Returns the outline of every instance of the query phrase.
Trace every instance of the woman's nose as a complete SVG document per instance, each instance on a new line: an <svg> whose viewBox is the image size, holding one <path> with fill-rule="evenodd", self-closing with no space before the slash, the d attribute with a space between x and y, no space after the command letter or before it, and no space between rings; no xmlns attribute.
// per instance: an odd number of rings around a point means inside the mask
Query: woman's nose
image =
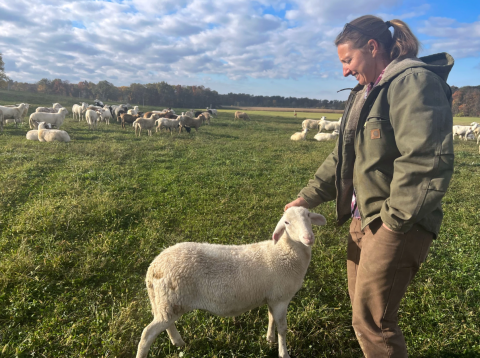
<svg viewBox="0 0 480 358"><path fill-rule="evenodd" d="M343 68L343 73L344 77L346 77L351 74L351 72L349 68L345 66Z"/></svg>

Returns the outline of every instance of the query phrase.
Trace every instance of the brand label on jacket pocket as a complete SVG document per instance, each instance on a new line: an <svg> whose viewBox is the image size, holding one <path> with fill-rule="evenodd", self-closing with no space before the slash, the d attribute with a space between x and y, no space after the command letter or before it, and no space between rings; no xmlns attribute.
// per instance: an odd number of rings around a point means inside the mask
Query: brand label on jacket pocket
<svg viewBox="0 0 480 358"><path fill-rule="evenodd" d="M372 129L370 135L371 133L371 139L380 139L381 137L381 133L380 129Z"/></svg>

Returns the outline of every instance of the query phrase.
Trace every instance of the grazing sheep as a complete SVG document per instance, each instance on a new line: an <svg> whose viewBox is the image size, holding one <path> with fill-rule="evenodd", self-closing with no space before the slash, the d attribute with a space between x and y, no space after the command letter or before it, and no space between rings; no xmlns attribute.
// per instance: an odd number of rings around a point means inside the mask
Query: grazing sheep
<svg viewBox="0 0 480 358"><path fill-rule="evenodd" d="M211 113L214 117L218 117L217 116L218 112L217 114L217 109L211 109Z"/></svg>
<svg viewBox="0 0 480 358"><path fill-rule="evenodd" d="M29 118L29 121L30 129L34 128L34 126L33 122L35 121L39 123L42 122L50 123L58 128L62 125L65 119L65 117L67 113L68 112L66 108L60 108L57 113L50 113L36 112L31 114Z"/></svg>
<svg viewBox="0 0 480 358"><path fill-rule="evenodd" d="M23 122L23 121L25 117L28 113L29 105L28 103L23 103L24 105L24 109L22 114L21 115L21 121L19 122ZM14 105L6 105L3 107L18 107L22 104L16 104Z"/></svg>
<svg viewBox="0 0 480 358"><path fill-rule="evenodd" d="M125 124L133 124L134 121L142 116L136 115L130 115L126 113L121 113L119 118L121 119L122 128L124 129L126 128Z"/></svg>
<svg viewBox="0 0 480 358"><path fill-rule="evenodd" d="M335 130L331 133L317 133L314 137L315 140L320 141L328 141L335 140L336 136L337 138L339 134L339 131Z"/></svg>
<svg viewBox="0 0 480 358"><path fill-rule="evenodd" d="M139 108L138 106L134 106L134 108L133 109L129 109L127 112L128 114L135 115L139 113Z"/></svg>
<svg viewBox="0 0 480 358"><path fill-rule="evenodd" d="M103 108L100 110L96 112L99 113L99 121L103 120L108 126L110 122L110 120L112 117L110 110L107 108Z"/></svg>
<svg viewBox="0 0 480 358"><path fill-rule="evenodd" d="M200 114L203 116L203 123L201 124L205 124L210 125L211 114L208 112L204 112Z"/></svg>
<svg viewBox="0 0 480 358"><path fill-rule="evenodd" d="M308 128L306 128L301 132L297 132L293 134L290 138L290 139L295 141L304 140L306 139L306 135L308 130Z"/></svg>
<svg viewBox="0 0 480 358"><path fill-rule="evenodd" d="M66 108L64 107L60 104L58 103L54 103L53 105L52 103L52 108L57 110L57 113L59 109L62 108ZM68 115L68 111L67 109L67 113Z"/></svg>
<svg viewBox="0 0 480 358"><path fill-rule="evenodd" d="M70 142L71 139L66 131L54 129L49 129L51 128L51 124L43 122L40 122L38 126L38 140L41 142L50 142L55 141L66 142Z"/></svg>
<svg viewBox="0 0 480 358"><path fill-rule="evenodd" d="M196 118L192 118L184 115L177 118L179 121L180 125L179 132L181 132L184 127L196 128L194 130L198 131L198 129L202 124L205 120L204 116L201 114Z"/></svg>
<svg viewBox="0 0 480 358"><path fill-rule="evenodd" d="M54 108L48 107L37 107L35 111L37 113L41 112L44 113L58 113L58 110Z"/></svg>
<svg viewBox="0 0 480 358"><path fill-rule="evenodd" d="M86 121L89 127L89 129L95 130L99 118L99 114L97 111L90 109L88 109L85 114L86 118Z"/></svg>
<svg viewBox="0 0 480 358"><path fill-rule="evenodd" d="M135 135L137 135L137 128L138 130L138 136L142 135L141 134L142 129L148 130L147 131L149 136L152 136L152 129L155 127L156 121L159 117L159 115L157 114L151 114L153 115L149 118L144 118L140 117L136 119L133 123L133 127L135 128Z"/></svg>
<svg viewBox="0 0 480 358"><path fill-rule="evenodd" d="M156 132L160 131L164 128L169 130L172 136L173 130L177 129L180 125L180 121L178 119L160 118L155 121L156 128Z"/></svg>
<svg viewBox="0 0 480 358"><path fill-rule="evenodd" d="M26 106L23 102L16 107L12 107L0 106L0 109L3 113L3 119L5 124L9 122L9 120L14 120L15 124L15 127L18 128L18 123L21 123L23 114L26 107Z"/></svg>
<svg viewBox="0 0 480 358"><path fill-rule="evenodd" d="M247 113L238 111L237 112L236 110L234 119L239 119L248 120L246 119L250 120L250 118Z"/></svg>
<svg viewBox="0 0 480 358"><path fill-rule="evenodd" d="M460 139L464 139L465 135L469 129L473 129L472 126L454 125L452 129L453 134L453 138L454 140L456 135L459 136Z"/></svg>
<svg viewBox="0 0 480 358"><path fill-rule="evenodd" d="M82 116L87 109L87 104L83 102L81 105L75 104L72 107L72 112L73 120L75 120L76 116L78 117L78 121L81 121L82 117Z"/></svg>
<svg viewBox="0 0 480 358"><path fill-rule="evenodd" d="M143 330L136 357L145 358L151 345L159 333L166 330L173 344L179 346L186 345L175 326L175 322L184 314L195 309L202 309L220 316L235 316L264 304L268 304L269 318L267 337L268 342L275 342L275 325L277 325L279 357L289 358L286 343L287 321L286 316L288 305L297 291L302 287L304 277L309 265L314 236L311 225L326 225L326 220L322 215L310 212L302 207L291 207L284 214L278 223L270 240L247 245L220 245L190 242L180 243L168 248L155 258L147 271L146 284L154 318L152 322Z"/></svg>
<svg viewBox="0 0 480 358"><path fill-rule="evenodd" d="M320 131L319 125L321 121L325 119L327 117L321 117L321 119L320 120L310 119L305 119L302 123L302 129L308 128L310 130L316 130Z"/></svg>
<svg viewBox="0 0 480 358"><path fill-rule="evenodd" d="M327 121L324 116L320 119L319 128L319 132L321 132L323 130L329 131L340 130L340 126L342 117L337 121Z"/></svg>
<svg viewBox="0 0 480 358"><path fill-rule="evenodd" d="M114 111L117 122L121 121L120 120L120 115L123 113L127 113L128 109L128 107L129 106L121 104L123 105L113 106L111 107L114 107Z"/></svg>

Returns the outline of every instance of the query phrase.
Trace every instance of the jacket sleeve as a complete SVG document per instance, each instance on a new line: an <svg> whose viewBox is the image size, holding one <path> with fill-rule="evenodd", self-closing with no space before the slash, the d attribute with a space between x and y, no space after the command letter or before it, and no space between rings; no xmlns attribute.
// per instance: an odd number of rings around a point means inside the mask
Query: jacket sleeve
<svg viewBox="0 0 480 358"><path fill-rule="evenodd" d="M394 132L397 147L401 155L395 160L393 177L390 187L390 197L385 200L381 210L381 218L385 225L394 231L405 232L411 229L414 224L441 206L441 201L449 185L453 171L453 163L454 159L452 129L453 121L450 102L451 90L445 82L432 72L427 70L419 72L411 72L393 82L389 90L388 98L390 103L390 119Z"/></svg>
<svg viewBox="0 0 480 358"><path fill-rule="evenodd" d="M298 196L306 200L309 205L309 209L315 207L324 202L330 201L336 199L335 173L338 160L337 154L338 146L338 141L334 150L325 160L315 173L314 178L310 180L307 186L301 190Z"/></svg>

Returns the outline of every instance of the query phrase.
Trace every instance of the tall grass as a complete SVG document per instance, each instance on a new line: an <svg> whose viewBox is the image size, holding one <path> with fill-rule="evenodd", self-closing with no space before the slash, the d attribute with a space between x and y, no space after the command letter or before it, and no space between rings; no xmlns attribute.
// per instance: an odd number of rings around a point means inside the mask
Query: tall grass
<svg viewBox="0 0 480 358"><path fill-rule="evenodd" d="M152 319L144 282L147 266L162 249L181 241L239 244L269 239L286 203L293 199L332 149L335 144L314 142L311 134L306 142L291 142L289 136L300 129L300 120L269 113L251 115L252 122L233 122L233 111L223 111L211 126L201 127L197 133L172 135L165 133L135 138L132 128L123 131L118 124L100 125L99 131L89 131L85 122L73 122L70 117L64 125L73 140L69 144L32 142L25 139L26 123L19 129L7 125L0 139L0 352L7 357L133 357L143 329ZM427 260L410 287L400 309L400 319L411 357L480 357L480 246L479 242L480 156L474 143L455 141L456 163L452 184L444 200L445 220L440 236L434 243ZM303 286L289 306L287 344L292 357L360 357L361 352L351 327L351 314L346 281L346 226L335 227L334 203L326 203L314 209L327 217L328 225L314 229L317 239L313 249L313 258ZM262 307L235 318L222 318L200 311L185 314L177 325L188 346L182 349L172 346L165 332L159 335L150 352L151 357L277 357L277 348L266 343L267 309Z"/></svg>

